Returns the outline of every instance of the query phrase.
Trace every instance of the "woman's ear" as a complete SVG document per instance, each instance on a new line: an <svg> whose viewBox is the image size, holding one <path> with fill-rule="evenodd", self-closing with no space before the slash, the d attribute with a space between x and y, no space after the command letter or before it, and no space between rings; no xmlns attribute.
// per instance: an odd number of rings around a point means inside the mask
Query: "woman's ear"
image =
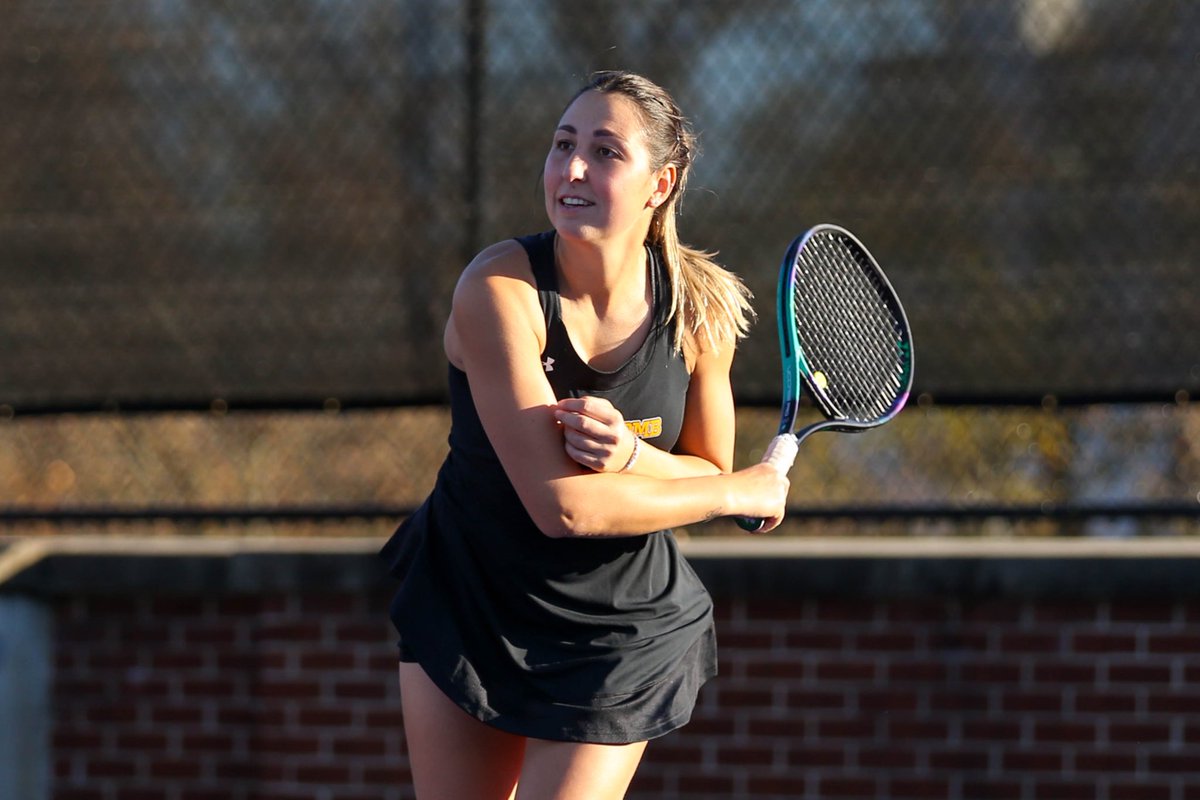
<svg viewBox="0 0 1200 800"><path fill-rule="evenodd" d="M659 170L656 176L656 182L655 189L650 198L648 204L652 208L657 208L668 200L676 184L678 176L678 167L673 164L667 164Z"/></svg>

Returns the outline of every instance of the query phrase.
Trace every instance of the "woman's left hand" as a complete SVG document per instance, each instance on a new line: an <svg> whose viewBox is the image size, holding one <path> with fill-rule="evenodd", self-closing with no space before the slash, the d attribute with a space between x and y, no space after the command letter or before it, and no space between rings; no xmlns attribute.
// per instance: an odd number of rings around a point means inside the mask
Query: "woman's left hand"
<svg viewBox="0 0 1200 800"><path fill-rule="evenodd" d="M620 472L629 462L635 447L635 435L628 429L620 412L607 399L587 396L560 400L555 407L555 418L563 426L565 451L575 462L598 472Z"/></svg>

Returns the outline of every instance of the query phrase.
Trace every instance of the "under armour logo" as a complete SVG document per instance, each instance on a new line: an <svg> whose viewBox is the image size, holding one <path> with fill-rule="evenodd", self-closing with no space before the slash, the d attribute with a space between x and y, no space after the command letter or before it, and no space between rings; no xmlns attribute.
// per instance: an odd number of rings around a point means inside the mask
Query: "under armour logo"
<svg viewBox="0 0 1200 800"><path fill-rule="evenodd" d="M553 365L556 359L548 356L542 363L544 370L548 373L554 371Z"/></svg>

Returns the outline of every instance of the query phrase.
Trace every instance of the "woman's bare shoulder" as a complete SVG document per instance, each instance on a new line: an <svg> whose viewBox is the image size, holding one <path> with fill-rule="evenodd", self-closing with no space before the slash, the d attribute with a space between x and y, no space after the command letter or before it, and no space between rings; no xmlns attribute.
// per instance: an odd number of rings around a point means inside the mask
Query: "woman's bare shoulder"
<svg viewBox="0 0 1200 800"><path fill-rule="evenodd" d="M532 281L532 271L527 253L520 243L512 239L507 239L493 244L480 251L463 271L459 283L486 283L493 278L509 278L527 281Z"/></svg>
<svg viewBox="0 0 1200 800"><path fill-rule="evenodd" d="M500 329L510 326L530 331L540 346L544 339L544 325L531 266L524 248L516 240L507 240L492 245L482 250L463 271L455 290L445 337L445 349L452 362L461 367L463 345L477 334L486 334L486 338L494 338Z"/></svg>

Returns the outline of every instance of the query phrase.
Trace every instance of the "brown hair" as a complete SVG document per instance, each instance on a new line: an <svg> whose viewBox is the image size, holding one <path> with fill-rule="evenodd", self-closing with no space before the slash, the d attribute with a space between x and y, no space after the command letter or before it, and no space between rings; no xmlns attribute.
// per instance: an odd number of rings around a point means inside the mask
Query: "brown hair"
<svg viewBox="0 0 1200 800"><path fill-rule="evenodd" d="M655 209L647 241L662 254L671 285L671 302L667 320L676 320L675 347L681 352L690 335L698 348L702 341L714 349L735 342L746 334L755 315L750 302L751 294L740 278L715 262L711 253L692 248L679 240L676 221L691 166L698 153L696 138L688 121L668 92L645 77L625 71L603 71L594 73L572 101L588 91L620 94L632 100L640 108L653 170L673 163L677 171L677 181L667 200Z"/></svg>

